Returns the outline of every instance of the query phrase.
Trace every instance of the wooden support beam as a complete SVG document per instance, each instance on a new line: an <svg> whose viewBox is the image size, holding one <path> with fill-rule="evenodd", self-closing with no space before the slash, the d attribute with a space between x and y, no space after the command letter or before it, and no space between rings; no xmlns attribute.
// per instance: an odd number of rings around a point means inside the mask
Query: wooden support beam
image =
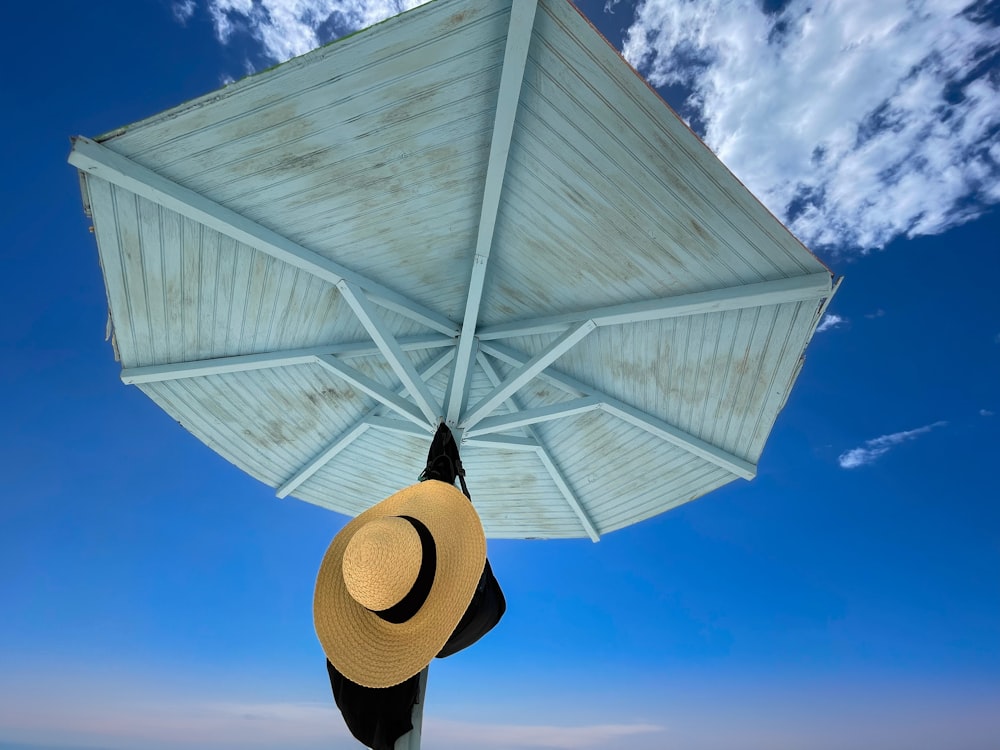
<svg viewBox="0 0 1000 750"><path fill-rule="evenodd" d="M427 386L384 322L362 292L345 280L341 280L336 286L345 300L355 313L388 363L430 423L434 425L442 414Z"/></svg>
<svg viewBox="0 0 1000 750"><path fill-rule="evenodd" d="M493 411L498 406L596 328L592 321L587 320L567 331L544 350L523 364L504 382L497 387L461 418L459 426L467 430Z"/></svg>
<svg viewBox="0 0 1000 750"><path fill-rule="evenodd" d="M477 324L498 211L520 96L537 6L537 0L513 0L512 4L486 175L484 185L476 247L462 327L446 405L446 419L449 425L457 425L467 396L472 367L476 354L473 341Z"/></svg>
<svg viewBox="0 0 1000 750"><path fill-rule="evenodd" d="M125 384L138 384L279 367L314 363L319 355L332 355L342 359L376 355L381 352L372 342L352 342L289 350L224 357L131 368L123 368L120 377ZM404 351L413 351L454 346L455 338L435 334L398 339L399 347Z"/></svg>
<svg viewBox="0 0 1000 750"><path fill-rule="evenodd" d="M528 422L526 428L530 436L530 441L535 444L535 452L554 483L579 520L584 530L594 543L600 540L599 534L593 520L583 507L579 499L573 491L564 473L551 456L540 435ZM502 381L489 361L484 355L480 355L479 362L490 380L496 387ZM514 417L518 413L523 414L515 396L508 402L515 411ZM498 438L503 436L493 436Z"/></svg>
<svg viewBox="0 0 1000 750"><path fill-rule="evenodd" d="M752 479L756 474L756 466L748 461L692 435L664 421L642 412L634 407L556 370L548 368L539 376L569 393L578 395L582 398L593 398L600 402L600 408L641 428L685 450L746 479ZM481 343L482 351L516 366L531 361L527 355L493 341Z"/></svg>
<svg viewBox="0 0 1000 750"><path fill-rule="evenodd" d="M501 324L480 329L476 334L481 341L563 331L569 326L584 320L591 320L598 326L607 326L725 311L730 310L822 298L831 294L831 275L823 272L785 279L757 283L599 308L590 309Z"/></svg>

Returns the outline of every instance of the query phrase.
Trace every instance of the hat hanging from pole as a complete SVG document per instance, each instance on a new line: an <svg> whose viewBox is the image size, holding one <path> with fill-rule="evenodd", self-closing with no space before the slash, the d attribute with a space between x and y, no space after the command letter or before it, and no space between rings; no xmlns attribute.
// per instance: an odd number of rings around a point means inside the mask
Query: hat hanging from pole
<svg viewBox="0 0 1000 750"><path fill-rule="evenodd" d="M384 688L403 682L428 665L450 638L472 599L486 563L486 540L479 517L469 501L455 486L429 479L395 493L349 521L330 543L318 572L314 597L314 626L327 658L346 678L365 687Z"/></svg>

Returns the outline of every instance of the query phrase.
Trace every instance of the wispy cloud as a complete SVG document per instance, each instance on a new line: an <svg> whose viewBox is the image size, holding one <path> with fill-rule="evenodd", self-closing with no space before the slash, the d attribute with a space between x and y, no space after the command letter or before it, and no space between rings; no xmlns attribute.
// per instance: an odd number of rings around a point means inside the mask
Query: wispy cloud
<svg viewBox="0 0 1000 750"><path fill-rule="evenodd" d="M846 319L838 315L832 314L825 314L823 318L816 329L816 333L821 333L841 325L847 322Z"/></svg>
<svg viewBox="0 0 1000 750"><path fill-rule="evenodd" d="M219 40L225 44L237 33L248 33L260 44L262 53L271 60L278 62L303 54L337 37L371 25L421 4L427 0L208 0L208 8Z"/></svg>
<svg viewBox="0 0 1000 750"><path fill-rule="evenodd" d="M684 113L729 167L805 241L814 247L866 252L899 237L937 234L980 215L987 206L1000 201L1000 145L995 138L1000 122L1000 79L988 72L1000 49L1000 29L968 0L860 2L856 0L791 0L775 13L758 0L641 0L625 37L623 54L656 85L679 84L691 92ZM269 61L281 61L421 4L425 0L205 0L218 37L224 44L237 35L249 35ZM182 23L194 12L194 0L177 0L172 7ZM619 0L607 0L605 10L611 12Z"/></svg>
<svg viewBox="0 0 1000 750"><path fill-rule="evenodd" d="M263 702L227 703L169 700L158 702L125 699L118 703L97 702L82 705L67 701L60 705L58 713L46 713L41 705L0 708L0 733L9 737L22 737L36 743L56 743L69 736L82 743L113 746L230 748L266 745L300 747L307 743L332 743L349 735L333 701L321 704Z"/></svg>
<svg viewBox="0 0 1000 750"><path fill-rule="evenodd" d="M884 317L886 313L884 309L878 308L877 310L871 313L864 314L867 319L878 319L876 318Z"/></svg>
<svg viewBox="0 0 1000 750"><path fill-rule="evenodd" d="M980 409L979 411L979 415L983 417L990 417L994 416L995 413L993 411L986 409Z"/></svg>
<svg viewBox="0 0 1000 750"><path fill-rule="evenodd" d="M458 747L474 747L531 748L555 748L559 750L575 750L596 747L620 747L629 744L628 740L636 736L665 732L665 727L644 723L583 725L570 727L558 726L505 724L488 725L438 720L428 722L428 734L433 734L437 741Z"/></svg>
<svg viewBox="0 0 1000 750"><path fill-rule="evenodd" d="M195 0L178 0L172 4L172 10L176 20L182 24L186 24L193 15L196 8L196 4Z"/></svg>
<svg viewBox="0 0 1000 750"><path fill-rule="evenodd" d="M624 55L657 85L676 84L691 92L683 113L733 171L808 244L818 248L865 251L882 247L896 237L936 234L979 215L988 205L1000 201L1000 149L995 134L1000 122L1000 78L988 72L1000 49L1000 28L986 17L985 5L961 0L861 2L857 0L791 0L770 14L759 0L642 0L625 38Z"/></svg>
<svg viewBox="0 0 1000 750"><path fill-rule="evenodd" d="M838 462L841 468L852 469L872 464L879 458L898 445L915 439L929 432L935 428L947 425L943 420L911 430L898 432L881 436L867 441L861 446L842 453L838 458Z"/></svg>
<svg viewBox="0 0 1000 750"><path fill-rule="evenodd" d="M109 747L150 747L159 750L194 747L228 750L235 748L352 748L356 745L332 699L325 703L180 701L173 698L161 701L125 699L123 703L99 702L82 706L62 705L56 719L37 708L22 706L0 707L0 735L40 745L60 745L72 736L74 744L99 745ZM654 739L666 728L648 722L563 725L495 724L454 721L425 715L424 734L430 743L445 750L474 747L496 750L516 748L546 748L554 750L602 750L634 743L639 736Z"/></svg>

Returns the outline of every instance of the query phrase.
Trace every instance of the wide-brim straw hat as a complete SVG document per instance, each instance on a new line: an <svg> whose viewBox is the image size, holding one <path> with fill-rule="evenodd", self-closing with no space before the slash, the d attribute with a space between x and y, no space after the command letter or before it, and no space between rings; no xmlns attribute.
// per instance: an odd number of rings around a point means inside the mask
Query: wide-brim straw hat
<svg viewBox="0 0 1000 750"><path fill-rule="evenodd" d="M485 566L486 542L481 522L471 503L455 486L429 479L395 493L349 521L330 543L319 569L314 596L314 626L328 660L346 678L365 687L382 688L400 684L426 667L451 636L471 601ZM433 540L436 562L430 587L422 606L408 620L397 624L387 621L372 610L386 610L401 599L417 579L423 549L418 531L407 518L414 519L424 526Z"/></svg>

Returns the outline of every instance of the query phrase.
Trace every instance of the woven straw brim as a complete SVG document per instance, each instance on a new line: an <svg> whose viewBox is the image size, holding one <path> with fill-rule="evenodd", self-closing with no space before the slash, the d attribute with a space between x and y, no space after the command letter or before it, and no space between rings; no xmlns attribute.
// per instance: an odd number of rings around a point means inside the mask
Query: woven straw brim
<svg viewBox="0 0 1000 750"><path fill-rule="evenodd" d="M426 667L447 641L469 605L485 565L486 541L481 522L470 501L455 486L434 480L428 480L397 492L351 520L330 543L319 570L314 597L314 626L326 656L337 670L350 680L365 687L384 688L403 682ZM345 548L356 530L369 521L381 517L402 515L416 518L427 527L435 541L437 565L432 586L424 604L412 618L401 624L388 623L350 597L343 577L342 564Z"/></svg>

